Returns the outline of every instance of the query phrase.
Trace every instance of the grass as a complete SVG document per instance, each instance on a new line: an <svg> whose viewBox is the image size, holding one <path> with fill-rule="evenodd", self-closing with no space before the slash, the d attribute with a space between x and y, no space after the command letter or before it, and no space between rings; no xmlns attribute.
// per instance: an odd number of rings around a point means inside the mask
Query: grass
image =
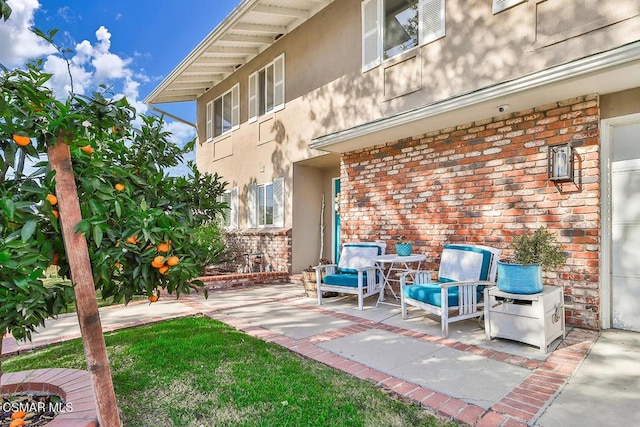
<svg viewBox="0 0 640 427"><path fill-rule="evenodd" d="M125 426L408 426L423 426L440 427L454 425L441 422L418 406L394 399L374 385L295 354L274 344L261 341L229 327L223 323L202 317L191 317L118 331L105 335L115 389ZM8 359L2 364L6 372L51 367L86 369L81 340L74 340Z"/></svg>

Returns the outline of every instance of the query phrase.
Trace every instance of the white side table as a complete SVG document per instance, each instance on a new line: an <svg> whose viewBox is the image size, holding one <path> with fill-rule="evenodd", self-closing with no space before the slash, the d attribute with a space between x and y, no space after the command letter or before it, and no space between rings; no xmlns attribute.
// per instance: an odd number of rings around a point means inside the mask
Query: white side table
<svg viewBox="0 0 640 427"><path fill-rule="evenodd" d="M493 337L505 338L539 346L541 350L546 353L550 344L559 337L565 337L565 324L563 290L561 286L545 286L542 292L535 294L512 294L501 291L495 286L490 288L485 288L485 329L486 337L489 341Z"/></svg>
<svg viewBox="0 0 640 427"><path fill-rule="evenodd" d="M373 258L383 279L383 284L381 288L377 304L384 303L384 290L387 286L397 302L398 301L398 297L391 286L391 282L400 282L398 274L401 273L413 271L419 271L421 264L427 257L423 254L418 254L406 256L400 256L396 254L391 254L387 255L384 255ZM414 264L416 268L411 268L409 264Z"/></svg>

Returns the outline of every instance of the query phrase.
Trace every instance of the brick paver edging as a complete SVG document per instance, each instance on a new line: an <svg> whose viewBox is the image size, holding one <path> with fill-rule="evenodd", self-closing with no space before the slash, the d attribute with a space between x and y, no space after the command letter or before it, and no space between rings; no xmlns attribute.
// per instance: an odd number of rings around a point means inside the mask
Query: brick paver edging
<svg viewBox="0 0 640 427"><path fill-rule="evenodd" d="M4 373L1 379L5 393L35 392L48 393L59 396L71 405L69 412L61 412L45 427L98 427L96 404L90 376L87 371L73 369L51 368L8 373Z"/></svg>
<svg viewBox="0 0 640 427"><path fill-rule="evenodd" d="M457 341L386 325L349 315L332 311L322 307L300 304L287 299L280 301L357 323L349 327L337 329L317 336L300 339L295 339L253 324L242 319L223 313L216 309L203 313L208 317L217 320L255 337L279 345L303 356L343 371L360 379L370 380L399 397L416 403L441 418L476 427L525 427L533 424L559 393L584 360L597 338L598 332L574 328L546 361L525 358L461 343ZM487 410L459 399L387 374L321 348L315 344L372 329L377 328L482 356L531 370L531 374L507 395Z"/></svg>

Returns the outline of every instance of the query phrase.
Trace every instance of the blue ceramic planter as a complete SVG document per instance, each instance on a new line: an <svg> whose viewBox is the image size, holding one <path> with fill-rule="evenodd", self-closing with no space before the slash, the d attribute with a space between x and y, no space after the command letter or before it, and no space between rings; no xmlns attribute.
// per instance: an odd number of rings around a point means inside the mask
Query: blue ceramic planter
<svg viewBox="0 0 640 427"><path fill-rule="evenodd" d="M411 255L412 251L412 245L407 243L400 244L400 243L395 245L396 249L396 252L398 256L407 256Z"/></svg>
<svg viewBox="0 0 640 427"><path fill-rule="evenodd" d="M497 270L498 276L497 285L500 290L504 292L518 294L533 294L542 292L543 288L542 279L542 267L538 264L514 264L498 261L497 264Z"/></svg>

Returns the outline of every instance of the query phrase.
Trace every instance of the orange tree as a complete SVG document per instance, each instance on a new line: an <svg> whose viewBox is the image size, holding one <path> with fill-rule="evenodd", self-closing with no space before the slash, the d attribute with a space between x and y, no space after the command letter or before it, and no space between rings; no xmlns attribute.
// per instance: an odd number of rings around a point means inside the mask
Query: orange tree
<svg viewBox="0 0 640 427"><path fill-rule="evenodd" d="M44 271L52 264L57 264L62 277L70 274L62 238L55 194L55 172L50 169L46 154L49 147L61 138L70 148L83 220L76 225L76 230L87 237L95 286L105 298L128 302L135 295L155 296L160 287L178 295L203 284L193 279L200 274L201 260L206 258L206 246L193 242L192 233L199 225L213 221L225 206L217 201L226 184L216 175L200 174L191 163L187 177L169 177L167 171L181 162L185 152L193 148L193 141L183 150L170 141L170 134L163 130L163 119L152 116L141 116L142 125L134 126L135 111L125 99L108 99L103 92L86 97L71 93L65 100L56 99L46 85L51 76L42 72L42 61L34 61L22 69L1 71L0 80L0 338L8 331L17 339L27 338L46 318L57 315L73 297L72 289L66 285L44 286Z"/></svg>

